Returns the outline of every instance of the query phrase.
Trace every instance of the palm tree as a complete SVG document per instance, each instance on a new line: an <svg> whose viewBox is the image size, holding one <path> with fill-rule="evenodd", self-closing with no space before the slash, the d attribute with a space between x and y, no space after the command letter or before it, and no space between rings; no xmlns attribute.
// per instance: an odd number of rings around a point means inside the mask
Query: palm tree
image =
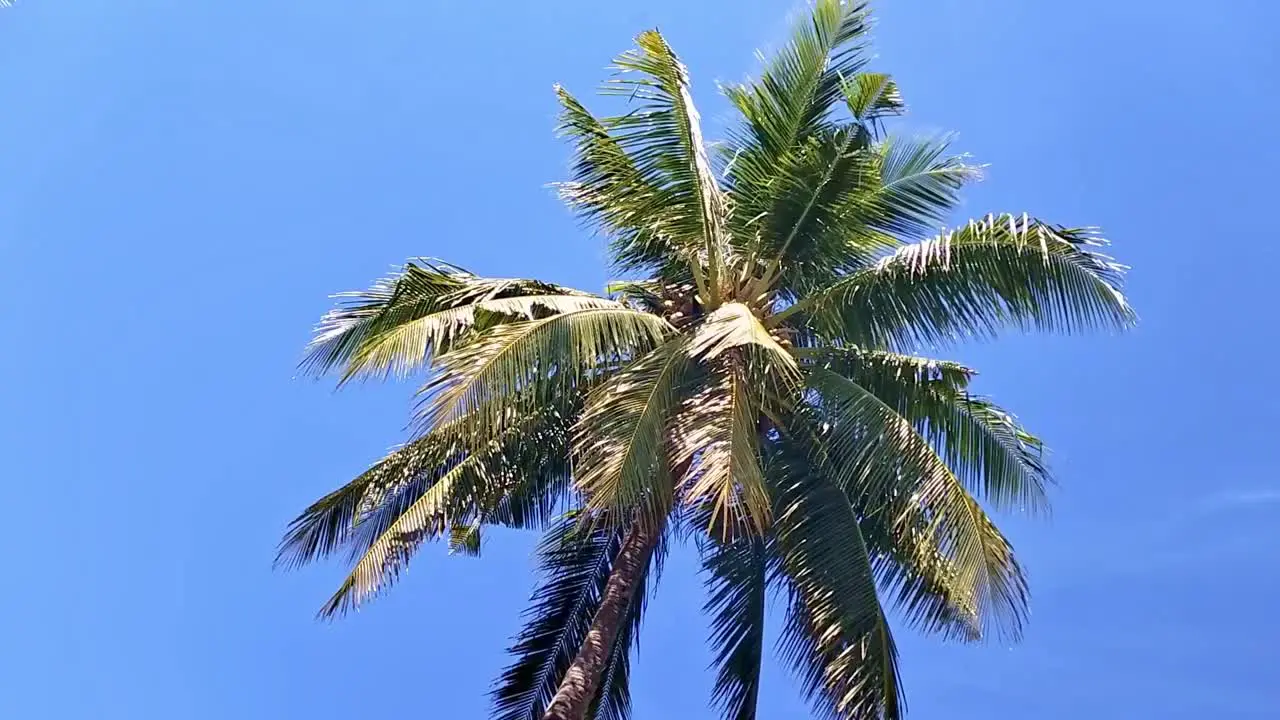
<svg viewBox="0 0 1280 720"><path fill-rule="evenodd" d="M476 553L484 525L547 528L539 553L544 578L494 694L495 718L619 719L628 715L629 654L669 544L694 542L704 563L717 674L713 699L728 719L755 718L767 600L776 597L786 607L781 652L819 713L838 718L898 718L903 713L895 647L885 614L891 604L910 626L949 638L1017 637L1025 617L1028 587L1011 548L983 508L1042 510L1049 478L1040 441L991 400L970 392L971 368L910 353L1015 328L1060 331L1129 326L1134 317L1119 288L1123 269L1098 252L1097 231L1053 225L1025 215L994 215L936 234L976 171L941 140L889 135L883 122L905 108L892 78L864 70L865 7L819 0L756 80L724 89L739 118L722 143L705 144L686 69L658 31L646 32L619 58L604 93L623 99L625 114L598 118L560 87L561 130L573 146L572 180L559 187L569 205L606 238L621 280L601 296L535 280L485 278L439 261L414 261L367 290L351 294L322 320L304 366L350 379L424 374L412 439L350 483L315 503L293 522L281 546L280 562L299 565L347 548L359 559L321 615L332 616L358 606L389 585L424 542L446 537L453 552Z"/></svg>

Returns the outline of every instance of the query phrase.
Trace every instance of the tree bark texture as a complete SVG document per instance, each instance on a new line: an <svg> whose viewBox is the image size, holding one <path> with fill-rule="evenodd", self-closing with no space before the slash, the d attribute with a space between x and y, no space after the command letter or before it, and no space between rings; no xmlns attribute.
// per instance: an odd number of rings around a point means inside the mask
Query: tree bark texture
<svg viewBox="0 0 1280 720"><path fill-rule="evenodd" d="M636 592L660 533L645 527L645 522L636 522L628 532L620 548L590 628L577 655L568 669L555 695L542 716L542 720L584 720L609 662L612 649L626 616L630 602Z"/></svg>

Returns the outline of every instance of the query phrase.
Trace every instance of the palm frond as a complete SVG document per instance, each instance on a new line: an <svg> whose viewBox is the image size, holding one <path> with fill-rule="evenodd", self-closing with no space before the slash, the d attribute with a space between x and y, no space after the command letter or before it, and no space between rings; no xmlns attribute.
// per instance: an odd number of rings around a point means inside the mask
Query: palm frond
<svg viewBox="0 0 1280 720"><path fill-rule="evenodd" d="M616 143L630 156L642 174L660 179L665 198L662 227L667 234L670 246L687 258L703 303L714 309L722 292L720 285L721 268L730 250L726 237L727 201L711 167L702 136L700 116L693 102L687 70L659 32L651 29L636 37L636 48L620 55L613 63L618 73L604 88L604 93L624 97L635 107L627 114L603 121Z"/></svg>
<svg viewBox="0 0 1280 720"><path fill-rule="evenodd" d="M745 127L737 133L732 173L736 190L751 207L750 216L769 210L771 196L769 188L777 172L788 170L790 154L808 138L825 128L833 107L840 97L844 78L852 77L865 62L862 52L869 22L865 4L825 0L818 0L809 14L794 23L790 39L769 61L760 78L746 84L725 86L724 92L743 117Z"/></svg>
<svg viewBox="0 0 1280 720"><path fill-rule="evenodd" d="M799 301L769 319L770 327L779 325L798 312L807 314L824 332L854 346L902 348L918 344L937 345L971 337L989 337L1007 326L1071 332L1097 327L1125 328L1136 319L1121 290L1124 268L1093 249L1104 243L1094 230L1058 228L1027 217L991 216L929 241L907 245L870 267L852 274Z"/></svg>
<svg viewBox="0 0 1280 720"><path fill-rule="evenodd" d="M433 355L447 351L472 328L586 308L611 307L617 303L571 289L534 280L480 277L459 268L436 261L419 260L376 282L370 289L338 295L342 302L322 318L302 364L304 371L317 374L339 371L341 384L358 377L382 378L408 375L426 366Z"/></svg>
<svg viewBox="0 0 1280 720"><path fill-rule="evenodd" d="M893 498L883 507L859 516L859 523L870 554L878 583L885 595L892 597L896 608L910 627L954 641L975 642L982 639L982 618L971 588L965 583L956 563L945 551L925 514L910 505L910 497Z"/></svg>
<svg viewBox="0 0 1280 720"><path fill-rule="evenodd" d="M877 594L875 576L856 516L846 494L820 474L809 472L807 459L779 455L769 467L775 507L775 527L782 571L790 596L787 621L780 643L784 660L798 672L805 691L818 712L827 717L846 719L875 718L898 719L903 713L896 649Z"/></svg>
<svg viewBox="0 0 1280 720"><path fill-rule="evenodd" d="M445 462L451 449L437 437L426 436L415 440L389 454L349 483L312 504L291 522L280 545L275 564L284 567L299 567L330 556L348 545L359 522L396 491L411 483L419 474L434 469Z"/></svg>
<svg viewBox="0 0 1280 720"><path fill-rule="evenodd" d="M576 485L590 509L603 512L643 507L650 521L657 523L670 509L674 490L670 473L666 443L666 429L672 413L678 407L691 361L688 336L677 336L607 380L589 394L581 417L574 431L573 451Z"/></svg>
<svg viewBox="0 0 1280 720"><path fill-rule="evenodd" d="M964 590L961 610L970 605L976 608L984 631L1011 638L1019 637L1027 610L1027 583L1011 547L949 467L909 420L862 386L826 368L813 367L808 370L809 386L821 399L820 415L829 433L823 446L834 473L833 481L846 491L861 515L866 516L892 508L904 534L926 526L932 535L929 540L953 562L956 576L955 586ZM925 606L911 621L927 628L937 621Z"/></svg>
<svg viewBox="0 0 1280 720"><path fill-rule="evenodd" d="M898 492L875 498L856 497L855 509L879 587L891 598L908 626L952 640L975 641L982 638L982 621L972 587L963 581L954 561L942 548L928 519L908 494ZM864 477L867 471L849 468L848 449L837 443L829 446L839 428L820 414L807 409L790 415L786 435L778 440L784 457L804 458L809 473L839 487L851 477ZM861 459L866 463L879 462L883 457L869 453Z"/></svg>
<svg viewBox="0 0 1280 720"><path fill-rule="evenodd" d="M1015 509L1039 512L1048 510L1047 488L1053 481L1045 460L1044 444L1011 415L986 398L970 393L965 389L973 371L957 363L880 351L869 351L856 348L828 348L806 352L806 359L835 371L867 389L909 421L928 439L969 490L999 509Z"/></svg>
<svg viewBox="0 0 1280 720"><path fill-rule="evenodd" d="M872 72L861 72L843 81L842 90L847 107L854 120L865 127L874 125L886 117L902 114L906 108L896 82L888 74Z"/></svg>
<svg viewBox="0 0 1280 720"><path fill-rule="evenodd" d="M501 432L482 442L472 441L462 444L448 436L429 435L420 441L434 441L446 451L424 463L398 462L398 467L374 467L386 473L398 469L398 482L377 497L365 497L371 508L354 521L344 539L355 564L344 582L319 612L321 618L329 618L356 609L394 582L422 543L454 531L515 515L520 508L512 508L512 492L527 496L520 501L526 506L546 507L554 502L554 479L559 477L568 451L562 417L554 407L521 416ZM478 530L458 549L478 548ZM542 499L530 497L537 491L547 494ZM521 519L529 520L527 509Z"/></svg>
<svg viewBox="0 0 1280 720"><path fill-rule="evenodd" d="M476 557L480 555L482 540L481 522L477 519L467 524L452 525L449 529L449 554Z"/></svg>
<svg viewBox="0 0 1280 720"><path fill-rule="evenodd" d="M875 179L850 205L848 212L869 227L904 238L916 238L933 234L960 202L959 191L966 185L981 178L981 168L966 163L966 157L950 154L950 138L906 137L891 136L875 145L872 159L875 170Z"/></svg>
<svg viewBox="0 0 1280 720"><path fill-rule="evenodd" d="M758 536L742 536L727 542L709 541L702 544L703 569L706 574L709 596L703 609L711 618L711 640L717 672L712 699L727 720L755 720L763 650L767 576L765 539Z"/></svg>
<svg viewBox="0 0 1280 720"><path fill-rule="evenodd" d="M566 516L548 531L539 549L540 569L544 579L533 595L531 607L525 612L526 624L509 652L517 659L503 673L491 694L495 720L539 720L559 685L588 631L608 578L612 561L621 542L620 531L610 528L585 528L576 517Z"/></svg>
<svg viewBox="0 0 1280 720"><path fill-rule="evenodd" d="M430 429L459 419L463 431L502 427L522 398L537 405L572 389L579 381L642 355L660 343L672 330L669 324L658 317L619 305L608 308L591 308L494 327L472 341L435 359L436 374L422 389L418 417L420 427Z"/></svg>
<svg viewBox="0 0 1280 720"><path fill-rule="evenodd" d="M622 271L646 271L670 278L688 271L686 266L691 250L675 243L687 241L680 233L676 213L671 212L675 202L661 166L645 156L632 157L612 132L611 121L598 119L564 88L557 86L556 93L561 105L559 133L571 140L573 146L572 181L557 184L562 199L587 222L600 228L608 236L615 266Z"/></svg>
<svg viewBox="0 0 1280 720"><path fill-rule="evenodd" d="M702 391L686 399L671 425L673 450L671 461L675 466L687 468L683 478L679 478L681 500L688 506L704 509L707 531L723 537L732 537L740 530L759 535L768 527L771 513L760 462L759 421L762 407L761 382L754 383L741 357L728 359L703 385Z"/></svg>
<svg viewBox="0 0 1280 720"><path fill-rule="evenodd" d="M730 350L741 349L767 366L768 372L776 378L776 383L782 385L797 381L799 376L798 363L792 355L752 312L750 308L739 302L732 302L722 306L707 316L703 323L696 328L692 335L690 351L693 357L702 360L714 360Z"/></svg>
<svg viewBox="0 0 1280 720"><path fill-rule="evenodd" d="M533 595L531 607L525 613L526 624L510 650L516 661L505 670L491 693L495 720L540 720L587 634L602 597L615 558L621 546L624 529L584 524L577 513L569 513L548 530L539 548L540 571L544 579ZM629 659L647 601L649 591L666 545L661 540L641 578L641 587L633 597L611 654L610 662L589 716L596 720L625 720L629 715Z"/></svg>

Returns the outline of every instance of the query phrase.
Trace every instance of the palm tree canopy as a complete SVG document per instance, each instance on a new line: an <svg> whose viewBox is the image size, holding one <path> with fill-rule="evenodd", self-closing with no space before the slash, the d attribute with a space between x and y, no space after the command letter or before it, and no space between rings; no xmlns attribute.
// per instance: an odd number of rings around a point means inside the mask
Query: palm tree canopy
<svg viewBox="0 0 1280 720"><path fill-rule="evenodd" d="M496 718L540 718L590 622L626 526L639 521L661 538L643 583L653 585L668 541L691 537L703 555L717 677L713 700L727 719L755 718L767 597L784 598L786 618L780 652L820 714L838 718L901 717L904 708L887 608L921 631L961 640L1018 636L1026 615L1027 584L1010 546L984 508L1044 510L1050 478L1040 441L993 401L969 391L973 369L914 353L1017 329L1071 332L1129 326L1135 318L1121 291L1122 268L1100 252L1105 242L1096 229L1059 226L1021 213L994 214L940 231L978 171L941 139L890 135L884 123L905 110L894 79L865 69L868 14L863 4L819 0L754 81L723 88L738 117L721 142L706 142L686 68L658 31L643 32L617 60L603 93L616 98L620 114L599 117L559 86L560 130L573 149L571 178L557 187L567 204L606 239L620 279L604 297L535 280L486 278L438 261L413 261L367 290L348 295L322 319L303 365L348 380L423 375L411 441L297 517L281 545L280 562L300 565L345 550L353 555L352 573L320 613L328 617L358 606L391 584L421 543L444 538L455 552L476 553L485 524L548 528L539 554L545 575L494 695ZM627 717L629 655L648 589L634 598L592 710L596 719Z"/></svg>

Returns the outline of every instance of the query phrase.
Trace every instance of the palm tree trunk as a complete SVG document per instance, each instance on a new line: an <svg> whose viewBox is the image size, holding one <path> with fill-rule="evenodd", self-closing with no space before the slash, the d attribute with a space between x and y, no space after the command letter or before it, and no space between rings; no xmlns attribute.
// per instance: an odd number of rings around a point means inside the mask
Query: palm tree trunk
<svg viewBox="0 0 1280 720"><path fill-rule="evenodd" d="M630 529L621 546L590 628L575 658L566 673L554 697L547 707L541 720L584 720L608 663L614 643L626 617L626 611L639 585L660 533L648 528L643 521L637 521Z"/></svg>

